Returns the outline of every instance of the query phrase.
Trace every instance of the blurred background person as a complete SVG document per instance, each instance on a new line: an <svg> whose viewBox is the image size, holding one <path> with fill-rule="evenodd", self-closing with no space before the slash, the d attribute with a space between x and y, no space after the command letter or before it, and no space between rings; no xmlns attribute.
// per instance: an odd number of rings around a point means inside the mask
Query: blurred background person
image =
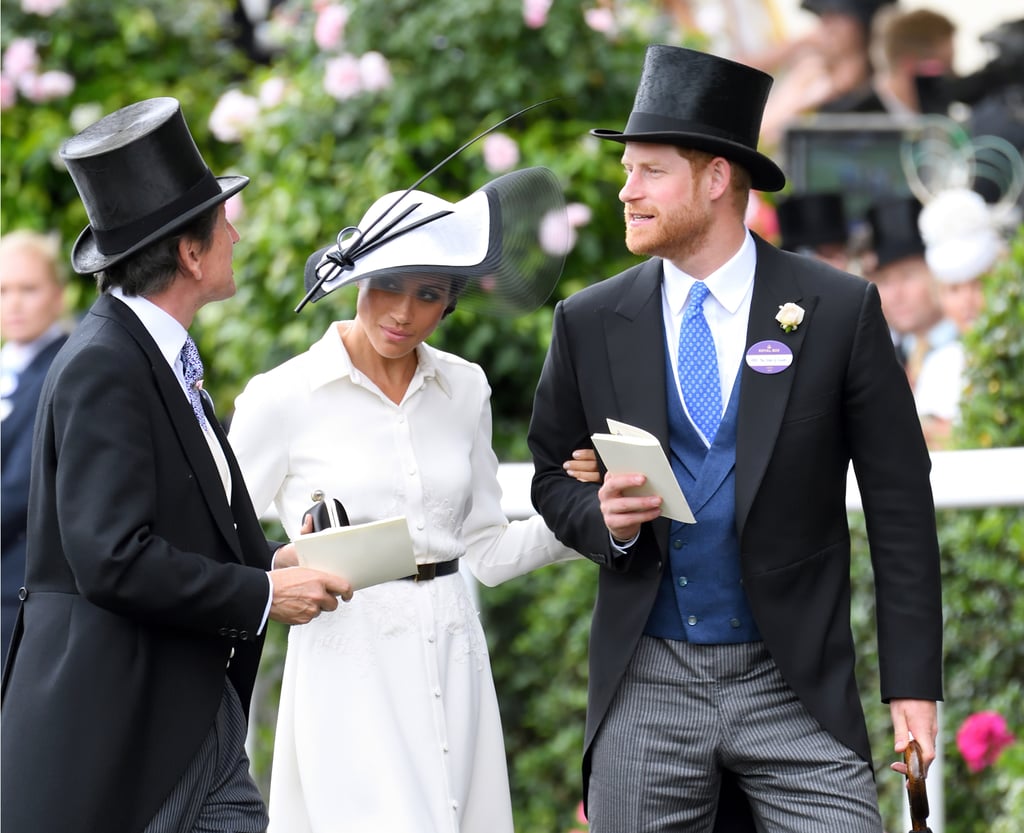
<svg viewBox="0 0 1024 833"><path fill-rule="evenodd" d="M777 144L788 122L797 116L819 111L827 104L862 89L871 82L872 72L869 48L872 19L879 10L893 0L803 0L800 7L818 16L818 24L806 34L762 53L741 55L736 60L772 74L776 79L766 103L760 138L761 142L771 146Z"/></svg>
<svg viewBox="0 0 1024 833"><path fill-rule="evenodd" d="M895 345L906 370L912 387L916 384L922 365L929 352L946 344L957 337L956 328L942 313L935 280L925 260L925 246L918 227L921 204L915 197L896 197L877 201L868 210L867 219L871 235L871 254L864 275L875 284L879 292L883 313L892 331Z"/></svg>
<svg viewBox="0 0 1024 833"><path fill-rule="evenodd" d="M874 70L867 83L840 98L826 104L820 109L824 112L871 112L907 115L947 110L948 104L940 106L936 98L943 84L953 71L955 25L948 17L928 9L902 10L890 5L879 12L875 20L869 49Z"/></svg>
<svg viewBox="0 0 1024 833"><path fill-rule="evenodd" d="M36 410L43 381L52 360L66 339L68 327L64 319L64 286L66 278L57 238L26 230L18 230L0 236L0 336L3 340L0 357L0 480L2 487L0 543L2 616L2 650L5 661L19 605L19 592L24 582L28 491L33 429Z"/></svg>
<svg viewBox="0 0 1024 833"><path fill-rule="evenodd" d="M790 196L781 200L776 208L780 235L780 249L814 257L840 270L847 271L850 265L849 250L849 230L842 195L837 192L809 192Z"/></svg>
<svg viewBox="0 0 1024 833"><path fill-rule="evenodd" d="M958 337L931 351L924 360L915 389L915 399L928 446L934 450L948 446L953 426L957 420L964 387L965 354L962 338L974 325L984 306L984 280L1008 250L994 223L991 210L979 194L965 187L943 191L926 204L919 217L919 227L926 246L925 258L937 283L939 301L944 316L955 325Z"/></svg>

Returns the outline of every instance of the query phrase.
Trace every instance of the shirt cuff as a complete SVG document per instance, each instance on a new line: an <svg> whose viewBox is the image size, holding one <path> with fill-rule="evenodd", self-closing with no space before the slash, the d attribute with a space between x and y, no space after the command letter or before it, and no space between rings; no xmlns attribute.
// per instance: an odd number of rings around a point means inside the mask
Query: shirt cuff
<svg viewBox="0 0 1024 833"><path fill-rule="evenodd" d="M640 536L640 531L627 542L618 542L609 532L609 539L618 556L627 554L629 549L634 545Z"/></svg>
<svg viewBox="0 0 1024 833"><path fill-rule="evenodd" d="M257 630L257 635L262 635L265 629L267 621L269 617L273 599L273 582L268 572L267 574L268 585L269 587L268 598L258 631Z"/></svg>

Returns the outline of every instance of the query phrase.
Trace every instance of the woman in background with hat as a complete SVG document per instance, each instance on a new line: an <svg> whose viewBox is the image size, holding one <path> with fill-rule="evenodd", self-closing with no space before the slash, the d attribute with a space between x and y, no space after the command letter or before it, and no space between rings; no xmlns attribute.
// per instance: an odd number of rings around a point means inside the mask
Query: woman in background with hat
<svg viewBox="0 0 1024 833"><path fill-rule="evenodd" d="M952 188L941 192L926 203L919 216L918 222L925 249L924 257L937 285L939 303L944 317L955 325L958 337L934 349L924 358L914 393L925 436L930 448L938 450L947 446L960 409L960 402L964 389L965 354L962 339L974 324L984 307L984 281L1008 250L1000 235L991 210L981 195L967 188Z"/></svg>
<svg viewBox="0 0 1024 833"><path fill-rule="evenodd" d="M273 502L290 536L297 535L314 490L341 502L352 524L405 515L419 565L418 575L365 588L337 615L290 631L276 734L270 794L271 830L281 833L416 831L423 833L512 833L513 825L502 730L484 633L458 564L463 560L480 581L490 585L578 554L558 543L539 517L509 523L501 510L496 458L491 446L490 389L481 367L424 343L455 304L508 315L530 311L547 297L560 273L563 256L543 251L539 234L557 234L565 221L560 189L549 171L535 168L509 173L455 204L421 191L388 194L373 204L358 226L309 259L306 284L316 299L346 285L358 284L355 320L335 322L310 350L251 380L238 399L230 433L256 505L263 509Z"/></svg>

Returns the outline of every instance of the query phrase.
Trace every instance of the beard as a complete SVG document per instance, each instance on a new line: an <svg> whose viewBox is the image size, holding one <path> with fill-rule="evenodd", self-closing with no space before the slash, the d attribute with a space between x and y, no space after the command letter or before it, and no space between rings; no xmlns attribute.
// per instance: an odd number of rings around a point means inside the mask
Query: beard
<svg viewBox="0 0 1024 833"><path fill-rule="evenodd" d="M684 262L703 248L708 238L712 225L711 207L697 200L694 193L688 203L674 206L670 209L659 211L652 221L639 228L631 227L629 221L631 213L647 213L643 211L635 211L627 204L624 210L626 225L626 244L631 253L639 255L658 256L675 263Z"/></svg>

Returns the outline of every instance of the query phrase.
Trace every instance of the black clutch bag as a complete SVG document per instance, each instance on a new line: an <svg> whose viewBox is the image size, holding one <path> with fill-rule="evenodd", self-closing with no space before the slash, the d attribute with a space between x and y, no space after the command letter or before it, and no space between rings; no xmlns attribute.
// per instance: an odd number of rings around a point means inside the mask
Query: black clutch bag
<svg viewBox="0 0 1024 833"><path fill-rule="evenodd" d="M327 528L351 525L346 511L340 501L336 499L328 499L321 490L316 490L311 497L316 502L304 513L312 516L313 524L313 531L319 531Z"/></svg>

